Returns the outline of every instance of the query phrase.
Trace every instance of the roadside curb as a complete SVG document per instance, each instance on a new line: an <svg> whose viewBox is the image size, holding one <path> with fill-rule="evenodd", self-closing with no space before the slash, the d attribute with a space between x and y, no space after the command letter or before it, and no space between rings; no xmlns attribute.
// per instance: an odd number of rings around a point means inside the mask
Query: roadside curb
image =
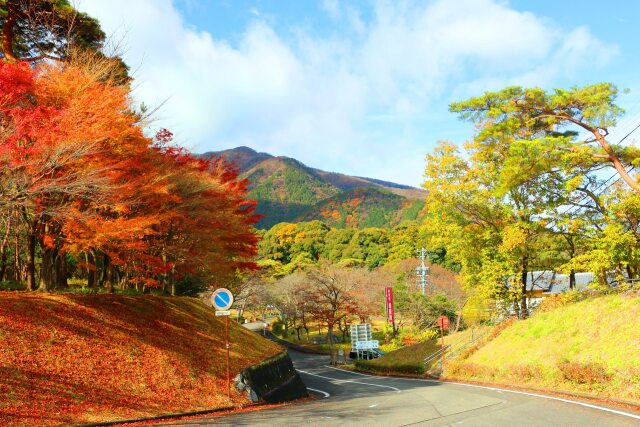
<svg viewBox="0 0 640 427"><path fill-rule="evenodd" d="M109 421L93 423L79 424L73 426L75 427L98 427L119 425L150 421L154 421L168 419L173 419L192 416L211 414L235 409L235 407L233 406L232 406L203 410L178 413L172 413L149 417L145 417L130 419L113 421Z"/></svg>

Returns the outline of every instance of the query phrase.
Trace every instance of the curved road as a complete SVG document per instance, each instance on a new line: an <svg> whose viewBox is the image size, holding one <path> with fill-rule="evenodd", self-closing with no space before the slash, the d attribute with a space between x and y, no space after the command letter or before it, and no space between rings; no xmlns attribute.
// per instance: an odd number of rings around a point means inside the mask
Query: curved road
<svg viewBox="0 0 640 427"><path fill-rule="evenodd" d="M160 425L173 426L241 425L247 426L302 425L332 426L336 425L401 426L415 425L426 426L582 426L640 426L640 414L613 409L605 410L573 403L500 390L433 381L369 376L329 367L327 356L308 355L290 351L291 356L305 383L318 399L312 402L224 416L202 418L195 420L164 423Z"/></svg>

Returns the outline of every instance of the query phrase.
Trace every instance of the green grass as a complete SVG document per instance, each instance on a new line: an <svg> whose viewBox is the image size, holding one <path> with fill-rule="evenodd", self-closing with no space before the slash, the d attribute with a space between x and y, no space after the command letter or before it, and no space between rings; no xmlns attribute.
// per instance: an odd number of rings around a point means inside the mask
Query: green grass
<svg viewBox="0 0 640 427"><path fill-rule="evenodd" d="M592 298L534 314L531 318L515 322L463 360L456 360L448 369L448 376L532 385L557 389L595 393L599 395L640 401L640 300L639 296L609 295Z"/></svg>
<svg viewBox="0 0 640 427"><path fill-rule="evenodd" d="M389 373L418 374L419 376L425 372L424 359L428 356L432 354L440 348L437 340L428 340L390 352L379 358L371 360L360 360L356 361L355 366L360 369L376 372Z"/></svg>
<svg viewBox="0 0 640 427"><path fill-rule="evenodd" d="M618 295L612 295L587 300L551 311L537 314L529 319L518 322L505 330L495 339L470 357L469 361L476 363L489 363L507 366L517 364L539 364L546 365L558 363L570 357L573 361L606 363L610 368L623 368L639 365L640 358L640 298L630 298Z"/></svg>

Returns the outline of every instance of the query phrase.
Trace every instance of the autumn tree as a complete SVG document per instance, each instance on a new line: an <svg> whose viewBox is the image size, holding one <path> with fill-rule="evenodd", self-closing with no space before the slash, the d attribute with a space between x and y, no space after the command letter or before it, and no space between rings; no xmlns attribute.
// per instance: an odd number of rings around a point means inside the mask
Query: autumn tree
<svg viewBox="0 0 640 427"><path fill-rule="evenodd" d="M357 286L352 273L349 269L343 269L334 265L323 265L318 268L308 272L309 288L308 296L310 304L309 312L317 323L323 324L327 327L329 344L332 348L334 339L334 328L344 319L355 314L357 307L357 302L352 293Z"/></svg>
<svg viewBox="0 0 640 427"><path fill-rule="evenodd" d="M174 295L177 281L189 274L198 274L210 285L226 281L239 270L253 268L257 242L252 226L258 219L254 212L255 203L246 199L246 181L239 179L235 170L225 162L202 160L177 147L147 138L143 132L139 115L132 109L128 86L119 83L112 72L114 64L93 53L89 61L39 64L35 70L24 63L0 63L0 80L4 91L0 104L0 215L4 222L0 257L5 260L9 234L16 229L15 257L25 253L27 289L36 289L36 276L40 279L39 288L43 291L66 286L70 259L85 271L89 288L101 284L111 292L118 283L122 289L132 285L139 288L158 287ZM39 275L36 266L39 255Z"/></svg>

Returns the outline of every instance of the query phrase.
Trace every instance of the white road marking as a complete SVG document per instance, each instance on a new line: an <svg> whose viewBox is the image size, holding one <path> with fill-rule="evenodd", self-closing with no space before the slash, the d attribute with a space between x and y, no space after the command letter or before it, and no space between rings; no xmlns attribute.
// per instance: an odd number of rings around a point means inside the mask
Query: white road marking
<svg viewBox="0 0 640 427"><path fill-rule="evenodd" d="M393 379L428 382L440 384L449 384L490 390L500 393L504 392L523 395L564 402L603 411L640 420L640 415L633 414L626 412L587 403L551 396L527 392L480 385L455 382L445 382L441 381L415 378L387 377L370 375L352 371L329 366L325 366L327 367L345 372L367 377L378 379Z"/></svg>
<svg viewBox="0 0 640 427"><path fill-rule="evenodd" d="M388 378L394 378L396 377L381 376L377 376L373 375L365 374L358 372L343 369L327 365L324 365L324 367L344 372L350 373L356 375L372 378L377 378L381 379Z"/></svg>
<svg viewBox="0 0 640 427"><path fill-rule="evenodd" d="M315 389L308 387L307 386L307 390L313 391L319 393L323 395L323 398L327 398L330 397L330 394L324 391Z"/></svg>
<svg viewBox="0 0 640 427"><path fill-rule="evenodd" d="M388 388L394 390L399 393L401 390L395 387L384 385L366 383L350 380L343 380L335 378L328 377L316 374L301 370L297 371L303 373L310 375L329 380L334 381L337 383L352 383L370 386L384 388Z"/></svg>
<svg viewBox="0 0 640 427"><path fill-rule="evenodd" d="M370 405L369 408L373 408L379 405L377 404L372 404L374 405Z"/></svg>

